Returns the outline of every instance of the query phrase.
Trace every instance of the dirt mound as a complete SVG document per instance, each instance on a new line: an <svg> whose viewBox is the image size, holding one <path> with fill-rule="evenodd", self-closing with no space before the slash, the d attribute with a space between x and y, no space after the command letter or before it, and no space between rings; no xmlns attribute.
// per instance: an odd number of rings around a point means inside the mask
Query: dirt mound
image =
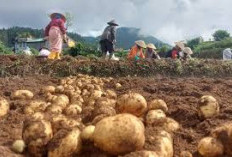
<svg viewBox="0 0 232 157"><path fill-rule="evenodd" d="M105 76L114 77L118 76L122 77L131 76L140 76L144 77L151 76L156 76L163 75L161 76L190 77L194 76L221 77L232 77L232 66L231 62L222 61L218 60L193 60L186 62L182 62L178 60L162 59L164 60L154 60L150 61L146 60L142 60L138 62L128 61L107 61L99 59L89 59L81 57L74 58L69 56L65 56L60 60L56 61L52 61L41 58L26 56L9 56L0 56L0 77L11 76L26 76L36 74L44 74L54 76L59 76L61 77L73 75L80 73L88 74L96 76Z"/></svg>
<svg viewBox="0 0 232 157"><path fill-rule="evenodd" d="M141 94L149 101L155 98L163 99L168 104L169 110L167 115L177 121L181 124L181 129L174 134L174 143L175 157L179 157L180 152L186 150L190 151L197 157L196 149L198 141L203 137L208 135L211 129L221 124L232 120L232 106L231 108L232 101L231 97L232 91L231 89L232 85L232 78L224 79L196 78L151 78L129 77L124 78L118 78L113 82L106 84L104 88L115 89L114 84L119 81L122 85L122 88L116 90L118 95L131 91L139 92ZM14 140L21 139L23 120L26 118L23 113L22 110L26 103L19 101L12 101L8 98L11 92L17 89L27 89L33 91L35 94L35 98L40 98L40 87L47 85L57 85L59 81L59 78L38 75L34 76L21 78L20 77L0 78L0 95L8 99L11 105L10 113L4 119L0 121L0 145L7 147L9 147ZM204 95L209 95L207 94L214 96L218 101L221 107L221 112L218 116L208 120L201 120L198 116L196 110L199 98ZM93 143L84 143L84 147L81 156L105 157L110 156L99 150L93 146ZM153 144L147 139L144 149L153 151ZM83 108L83 114L89 114L84 116L91 117L94 112L89 112L89 108ZM146 128L146 135L147 137L155 131L151 128ZM88 123L90 119L86 118L85 122Z"/></svg>

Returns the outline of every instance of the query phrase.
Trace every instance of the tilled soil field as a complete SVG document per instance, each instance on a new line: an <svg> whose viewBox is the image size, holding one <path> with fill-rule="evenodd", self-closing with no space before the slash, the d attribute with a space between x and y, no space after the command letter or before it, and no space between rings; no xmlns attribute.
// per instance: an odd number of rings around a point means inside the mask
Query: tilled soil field
<svg viewBox="0 0 232 157"><path fill-rule="evenodd" d="M174 156L179 157L181 151L190 151L194 157L199 157L197 150L197 146L200 139L209 135L212 129L224 123L232 120L232 97L231 99L232 91L232 78L219 79L211 78L193 78L189 77L185 78L177 78L157 77L153 78L127 77L118 77L120 78L115 78L110 82L104 84L104 89L113 89L117 94L119 96L128 92L131 91L139 93L144 96L147 101L154 99L163 99L167 104L169 109L167 115L177 121L181 126L179 130L175 132L173 136L174 142ZM45 100L43 96L42 96L40 91L42 87L47 85L58 86L60 82L59 78L50 77L46 75L34 75L36 76L0 78L0 96L6 98L10 103L10 110L8 114L0 120L0 157L29 156L26 150L22 155L17 155L7 148L10 148L14 140L22 139L23 122L28 117L23 113L23 109L27 103L16 100L12 100L10 97L11 93L19 89L26 89L32 91L35 95L33 99ZM216 98L220 105L221 110L219 115L213 118L204 120L199 118L197 110L198 102L203 95L211 95ZM83 144L82 153L74 156L99 157L106 157L110 155L94 147L93 143L89 142L84 142ZM155 126L145 126L145 135L146 141L143 150L156 151L155 145L150 138L155 132ZM83 106L81 116L85 125L92 121L95 112ZM134 153L125 155L128 157L142 156L140 152L134 152ZM123 87L115 89L115 83L120 83Z"/></svg>

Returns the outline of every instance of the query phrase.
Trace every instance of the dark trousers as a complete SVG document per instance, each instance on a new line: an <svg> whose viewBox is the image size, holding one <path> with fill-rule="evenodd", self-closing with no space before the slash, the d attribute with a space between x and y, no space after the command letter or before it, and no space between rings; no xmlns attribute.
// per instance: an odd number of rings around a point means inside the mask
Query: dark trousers
<svg viewBox="0 0 232 157"><path fill-rule="evenodd" d="M106 55L107 51L111 54L112 54L114 50L113 45L113 43L108 40L104 39L106 40L101 40L100 42L101 48L101 52L102 50L103 55Z"/></svg>

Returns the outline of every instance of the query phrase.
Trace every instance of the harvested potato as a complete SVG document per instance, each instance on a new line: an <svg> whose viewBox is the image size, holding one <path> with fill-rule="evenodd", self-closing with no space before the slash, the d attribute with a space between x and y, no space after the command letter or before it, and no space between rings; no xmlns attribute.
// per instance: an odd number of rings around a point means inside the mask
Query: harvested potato
<svg viewBox="0 0 232 157"><path fill-rule="evenodd" d="M155 151L159 157L173 157L174 153L173 146L173 140L171 134L166 131L163 130L159 128L153 127L149 128L146 128L146 139L148 143L152 144L153 148L154 146ZM153 132L153 134L151 134L151 132L147 134L147 132L149 132L150 128Z"/></svg>
<svg viewBox="0 0 232 157"><path fill-rule="evenodd" d="M117 95L115 91L111 90L107 89L109 90L106 90L104 94L105 96L106 97L110 99L117 99Z"/></svg>
<svg viewBox="0 0 232 157"><path fill-rule="evenodd" d="M69 104L69 100L68 96L61 94L63 95L58 95L58 96L53 102L53 104L55 104L62 107L63 109Z"/></svg>
<svg viewBox="0 0 232 157"><path fill-rule="evenodd" d="M11 148L14 152L19 153L23 153L23 152L26 147L25 142L22 140L18 140L14 141L14 143L12 144L12 148Z"/></svg>
<svg viewBox="0 0 232 157"><path fill-rule="evenodd" d="M35 114L33 113L40 112L45 111L45 109L46 109L48 105L49 104L43 101L38 100L34 100L30 102L29 105L24 108L24 113L27 114Z"/></svg>
<svg viewBox="0 0 232 157"><path fill-rule="evenodd" d="M60 114L64 111L63 110L62 106L58 106L57 104L53 104L49 106L48 106L45 111L46 112L52 114Z"/></svg>
<svg viewBox="0 0 232 157"><path fill-rule="evenodd" d="M80 153L82 145L81 140L80 133L81 133L79 129L77 128L75 128L70 131L66 130L60 130L53 138L49 143L48 146L48 157L70 157L75 153Z"/></svg>
<svg viewBox="0 0 232 157"><path fill-rule="evenodd" d="M130 93L126 94L125 94L121 96L118 98L116 106L119 112L122 113L128 113L132 114L136 116L141 116L146 112L147 108L147 103L144 97L141 95L137 93L128 92Z"/></svg>
<svg viewBox="0 0 232 157"><path fill-rule="evenodd" d="M159 157L156 152L152 151L136 151L138 152L133 152L122 157L132 157L130 156L137 157Z"/></svg>
<svg viewBox="0 0 232 157"><path fill-rule="evenodd" d="M146 116L146 124L149 125L150 125L154 123L160 123L160 121L163 121L166 117L165 113L161 110L160 109L158 110L153 110L149 111L147 115Z"/></svg>
<svg viewBox="0 0 232 157"><path fill-rule="evenodd" d="M166 114L168 112L168 108L166 103L164 103L166 102L160 99L155 99L153 100L152 101L148 103L148 109L151 110L155 110L160 109L164 111Z"/></svg>
<svg viewBox="0 0 232 157"><path fill-rule="evenodd" d="M82 109L79 105L73 104L69 106L65 109L65 114L68 116L74 116L79 115L82 111Z"/></svg>
<svg viewBox="0 0 232 157"><path fill-rule="evenodd" d="M75 103L79 102L83 103L84 101L82 97L78 94L75 95L70 98L72 99L70 99L72 104L77 104Z"/></svg>
<svg viewBox="0 0 232 157"><path fill-rule="evenodd" d="M46 95L46 99L48 102L52 102L58 97L56 95L52 95L51 93L47 93Z"/></svg>
<svg viewBox="0 0 232 157"><path fill-rule="evenodd" d="M42 92L45 93L55 93L55 89L57 89L53 86L46 86L42 88Z"/></svg>
<svg viewBox="0 0 232 157"><path fill-rule="evenodd" d="M46 145L51 139L53 135L52 128L50 122L43 120L41 121L25 121L24 124L23 129L23 133L22 135L24 140L28 147L28 151L32 156L41 157L46 153Z"/></svg>
<svg viewBox="0 0 232 157"><path fill-rule="evenodd" d="M95 100L101 97L103 93L104 92L97 90L95 90L91 93L90 98L91 99Z"/></svg>
<svg viewBox="0 0 232 157"><path fill-rule="evenodd" d="M93 135L95 128L95 126L91 125L86 127L85 127L83 131L81 132L81 136L82 140L87 140L92 141L93 139Z"/></svg>
<svg viewBox="0 0 232 157"><path fill-rule="evenodd" d="M116 83L115 85L116 89L118 89L122 88L122 85L120 83Z"/></svg>
<svg viewBox="0 0 232 157"><path fill-rule="evenodd" d="M180 126L178 122L171 118L165 118L165 120L163 124L164 129L169 132L175 132L179 130Z"/></svg>
<svg viewBox="0 0 232 157"><path fill-rule="evenodd" d="M104 106L98 107L99 106L95 107L94 111L93 112L93 116L95 117L99 115L104 114L109 116L113 116L116 115L116 112L114 108L110 106Z"/></svg>
<svg viewBox="0 0 232 157"><path fill-rule="evenodd" d="M221 141L224 147L224 150L227 155L232 156L232 146L231 148L232 142L232 123L230 122L231 123L226 123L223 125L214 129L211 133L212 136L217 139Z"/></svg>
<svg viewBox="0 0 232 157"><path fill-rule="evenodd" d="M7 115L8 111L9 113L10 106L7 100L1 97L0 98L0 118L6 115Z"/></svg>
<svg viewBox="0 0 232 157"><path fill-rule="evenodd" d="M221 142L218 140L212 137L205 137L207 138L203 138L199 143L198 146L198 150L199 154L203 156L204 157L217 157L223 155L224 151L224 148Z"/></svg>
<svg viewBox="0 0 232 157"><path fill-rule="evenodd" d="M200 99L198 108L199 116L205 118L210 118L219 114L220 108L219 110L219 105L217 101L214 97L210 96L202 96L204 97L200 97L202 98Z"/></svg>
<svg viewBox="0 0 232 157"><path fill-rule="evenodd" d="M45 114L41 112L36 112L35 114L31 115L31 117L30 118L35 121L39 121L44 119L45 118Z"/></svg>
<svg viewBox="0 0 232 157"><path fill-rule="evenodd" d="M142 122L136 117L130 114L120 114L115 116L102 119L101 121L96 124L95 129L93 136L95 146L113 155L116 155L123 154L142 149L145 142L144 130L144 126Z"/></svg>
<svg viewBox="0 0 232 157"><path fill-rule="evenodd" d="M192 157L192 154L190 152L186 151L182 151L180 154L180 157Z"/></svg>
<svg viewBox="0 0 232 157"><path fill-rule="evenodd" d="M11 99L15 99L13 100L18 99L23 99L28 100L33 98L34 96L34 95L31 91L27 90L18 90L14 92L11 94Z"/></svg>
<svg viewBox="0 0 232 157"><path fill-rule="evenodd" d="M64 86L60 85L61 86L57 86L55 89L55 92L58 93L63 93L65 89L64 90Z"/></svg>
<svg viewBox="0 0 232 157"><path fill-rule="evenodd" d="M103 97L102 97L98 99L97 99L95 103L95 105L96 107L107 106L115 108L116 104L116 100Z"/></svg>

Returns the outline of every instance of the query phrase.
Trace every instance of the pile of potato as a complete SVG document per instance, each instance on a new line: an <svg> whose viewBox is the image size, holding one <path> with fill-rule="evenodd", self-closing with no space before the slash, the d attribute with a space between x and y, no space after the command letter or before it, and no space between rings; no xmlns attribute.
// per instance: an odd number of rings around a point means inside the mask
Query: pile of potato
<svg viewBox="0 0 232 157"><path fill-rule="evenodd" d="M179 124L174 120L166 116L168 110L168 106L163 100L157 99L147 102L145 98L138 93L131 92L118 96L114 90L104 88L105 83L113 83L113 78L99 78L80 74L75 77L68 77L61 80L59 86L46 86L41 89L41 99L35 99L34 95L31 91L23 90L19 90L12 93L11 100L22 100L27 102L22 111L28 118L24 121L24 125L22 133L22 140L15 141L12 149L16 152L21 153L26 150L31 156L40 157L44 156L53 157L70 157L76 154L81 154L85 142L92 142L94 146L111 155L125 155L131 153L138 153L147 154L147 156L152 156L173 157L173 141L172 134L180 128ZM157 134L151 135L150 139L154 140L157 150L143 150L146 137L145 131L146 127L153 127L157 130ZM2 98L0 100L0 108L6 106L4 110L0 110L0 117L5 115L9 109L9 103ZM115 83L115 89L123 88L120 83Z"/></svg>

